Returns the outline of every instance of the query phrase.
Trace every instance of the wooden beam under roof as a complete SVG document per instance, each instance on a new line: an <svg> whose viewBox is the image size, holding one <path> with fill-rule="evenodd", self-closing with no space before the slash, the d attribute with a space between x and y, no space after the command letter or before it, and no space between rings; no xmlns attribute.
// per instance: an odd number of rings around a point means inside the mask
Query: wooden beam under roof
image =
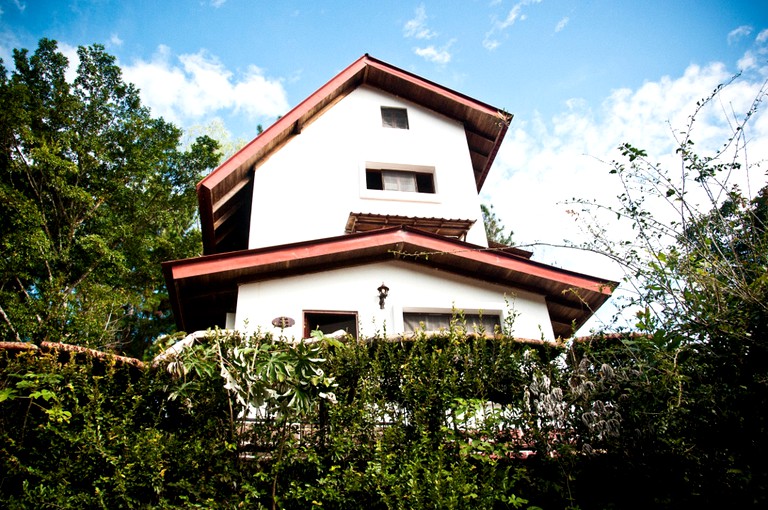
<svg viewBox="0 0 768 510"><path fill-rule="evenodd" d="M350 213L345 228L347 234L370 231L388 227L406 225L439 235L465 240L469 230L476 220L452 219L429 217L422 217L395 215L386 215L367 213Z"/></svg>

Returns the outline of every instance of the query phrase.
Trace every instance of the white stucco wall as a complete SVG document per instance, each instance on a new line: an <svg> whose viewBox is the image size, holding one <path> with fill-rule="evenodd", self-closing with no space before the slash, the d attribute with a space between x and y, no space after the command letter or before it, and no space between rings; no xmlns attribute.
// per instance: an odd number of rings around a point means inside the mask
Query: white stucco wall
<svg viewBox="0 0 768 510"><path fill-rule="evenodd" d="M255 171L249 248L257 248L342 235L350 212L477 220L467 236L467 242L487 246L469 152L463 126L433 112L371 88L360 87L333 106L275 153ZM368 163L380 163L398 169L406 169L412 165L434 169L436 194L419 193L374 191L366 189L365 170ZM409 129L383 128L380 106L403 107L408 111Z"/></svg>
<svg viewBox="0 0 768 510"><path fill-rule="evenodd" d="M470 313L501 313L503 319L512 309L519 314L514 323L513 335L521 338L554 340L554 336L543 296L487 283L400 261L392 261L274 280L241 285L239 289L235 326L241 331L254 332L260 327L263 332L280 333L270 324L274 318L286 316L294 319L297 323L283 333L289 338L301 338L303 334L303 314L304 310L325 311L357 312L361 337L372 336L377 332L392 335L403 332L402 311L435 312L449 312L454 308ZM390 289L384 310L380 309L377 289L383 281ZM509 306L505 301L506 294Z"/></svg>

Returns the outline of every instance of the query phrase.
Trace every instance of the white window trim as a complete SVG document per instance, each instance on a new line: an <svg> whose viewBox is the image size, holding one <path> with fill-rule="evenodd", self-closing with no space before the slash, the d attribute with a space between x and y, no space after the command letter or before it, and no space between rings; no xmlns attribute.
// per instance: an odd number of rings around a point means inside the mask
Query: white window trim
<svg viewBox="0 0 768 510"><path fill-rule="evenodd" d="M428 203L442 203L436 169L432 166L405 164L375 162L367 161L359 166L359 180L360 198L364 199L383 200L405 202ZM402 171L420 173L429 173L433 175L434 193L425 193L405 191L377 190L371 190L367 188L366 172L370 169Z"/></svg>
<svg viewBox="0 0 768 510"><path fill-rule="evenodd" d="M404 313L424 313L451 314L455 311L457 312L461 311L465 314L474 314L495 315L499 317L500 324L503 329L507 313L498 307L498 303L488 303L488 306L472 307L468 307L454 306L450 308L442 307L406 306L401 306L397 305L393 306L394 324L397 332L405 332ZM483 303L472 303L476 305Z"/></svg>

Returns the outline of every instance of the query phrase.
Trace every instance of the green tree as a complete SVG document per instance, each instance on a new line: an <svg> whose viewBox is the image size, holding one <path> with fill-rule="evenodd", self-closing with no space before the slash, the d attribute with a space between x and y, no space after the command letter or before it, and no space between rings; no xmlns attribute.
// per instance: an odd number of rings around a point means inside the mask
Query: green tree
<svg viewBox="0 0 768 510"><path fill-rule="evenodd" d="M493 205L487 206L485 204L481 204L481 210L486 234L488 241L500 244L506 246L513 246L513 231L506 232L506 228L498 217L493 209Z"/></svg>
<svg viewBox="0 0 768 510"><path fill-rule="evenodd" d="M153 118L140 101L137 88L124 82L114 58L98 45L78 48L79 64L74 82L67 81L68 59L58 51L56 41L43 39L32 56L27 50L14 50L14 68L10 75L0 61L0 273L0 334L4 340L40 341L55 340L117 350L140 356L154 337L173 327L159 262L199 253L200 237L195 224L195 183L205 171L216 164L217 143L202 136L186 151L179 150L182 131L160 118Z"/></svg>
<svg viewBox="0 0 768 510"><path fill-rule="evenodd" d="M200 137L206 136L218 142L218 147L219 163L226 161L250 141L242 137L234 138L221 119L217 118L204 125L198 124L186 128L183 142L183 146L190 146ZM261 134L263 130L260 124L257 127L257 134Z"/></svg>

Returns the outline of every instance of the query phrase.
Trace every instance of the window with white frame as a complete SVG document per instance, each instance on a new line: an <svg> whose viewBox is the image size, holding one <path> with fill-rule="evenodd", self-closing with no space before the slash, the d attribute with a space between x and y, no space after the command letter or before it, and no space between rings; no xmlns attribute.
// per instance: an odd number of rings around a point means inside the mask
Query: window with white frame
<svg viewBox="0 0 768 510"><path fill-rule="evenodd" d="M311 310L304 312L304 337L309 339L312 331L319 330L325 334L331 334L342 330L356 338L358 335L357 327L358 323L357 312L353 311L333 311Z"/></svg>
<svg viewBox="0 0 768 510"><path fill-rule="evenodd" d="M421 172L398 170L368 168L366 171L366 187L370 190L377 190L424 193L435 194L434 174L430 172Z"/></svg>
<svg viewBox="0 0 768 510"><path fill-rule="evenodd" d="M404 331L409 332L417 331L422 329L428 331L437 331L449 329L452 320L457 321L461 324L462 316L465 321L467 332L483 332L489 334L493 333L500 329L501 325L501 317L499 313L467 313L461 314L436 312L438 313L414 312L403 312Z"/></svg>

